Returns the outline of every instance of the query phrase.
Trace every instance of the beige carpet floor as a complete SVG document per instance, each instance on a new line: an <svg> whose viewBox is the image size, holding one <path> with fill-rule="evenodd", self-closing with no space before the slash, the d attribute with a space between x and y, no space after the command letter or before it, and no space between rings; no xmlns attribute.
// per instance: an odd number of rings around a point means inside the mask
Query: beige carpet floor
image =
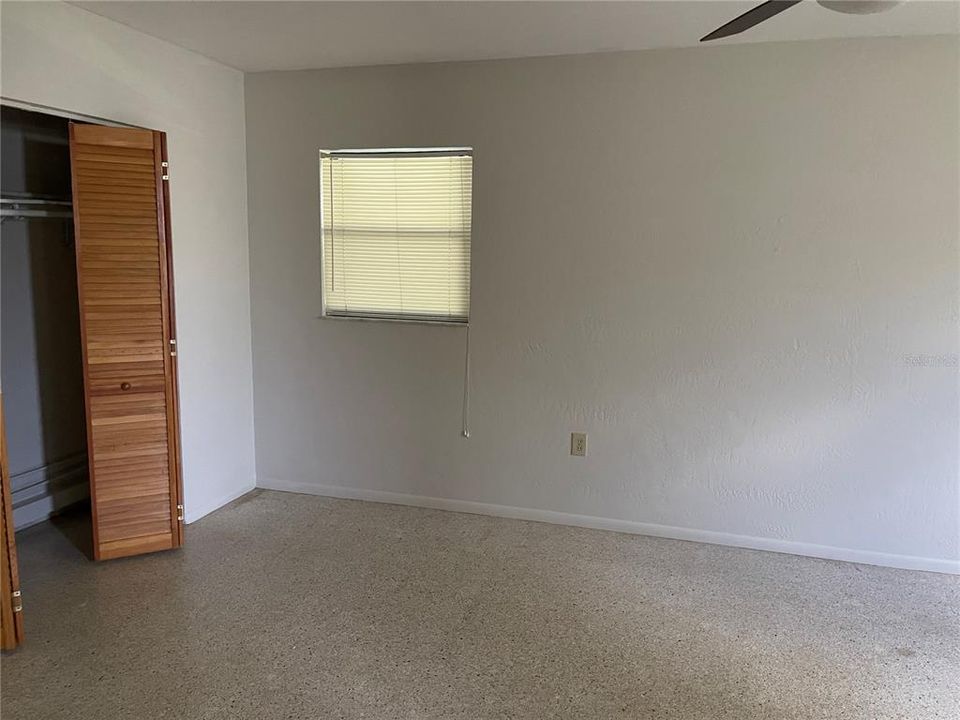
<svg viewBox="0 0 960 720"><path fill-rule="evenodd" d="M258 491L188 527L183 550L94 565L77 548L80 527L68 522L40 525L19 534L27 642L2 660L2 720L201 718L464 718L655 718L659 720L960 719L960 578L440 511Z"/></svg>

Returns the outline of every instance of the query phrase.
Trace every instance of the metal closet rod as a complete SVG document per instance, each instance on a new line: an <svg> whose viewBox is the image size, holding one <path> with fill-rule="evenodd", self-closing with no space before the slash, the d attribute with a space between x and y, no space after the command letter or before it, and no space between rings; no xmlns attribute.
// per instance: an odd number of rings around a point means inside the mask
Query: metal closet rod
<svg viewBox="0 0 960 720"><path fill-rule="evenodd" d="M62 196L42 194L36 193L0 192L0 201L5 202L53 202L65 204L72 204L72 198L69 196Z"/></svg>
<svg viewBox="0 0 960 720"><path fill-rule="evenodd" d="M64 219L73 218L72 201L68 199L56 198L49 196L27 195L0 196L0 220L11 219L43 218Z"/></svg>

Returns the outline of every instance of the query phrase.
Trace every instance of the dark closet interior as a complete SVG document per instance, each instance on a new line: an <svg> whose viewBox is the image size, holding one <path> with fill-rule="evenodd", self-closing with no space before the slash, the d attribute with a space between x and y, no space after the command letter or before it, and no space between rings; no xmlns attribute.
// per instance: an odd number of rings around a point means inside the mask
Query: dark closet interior
<svg viewBox="0 0 960 720"><path fill-rule="evenodd" d="M0 228L0 378L3 394L15 528L19 531L65 511L73 515L84 511L89 501L87 449L77 275L71 202L71 178L68 121L64 118L3 106L0 119L2 220Z"/></svg>

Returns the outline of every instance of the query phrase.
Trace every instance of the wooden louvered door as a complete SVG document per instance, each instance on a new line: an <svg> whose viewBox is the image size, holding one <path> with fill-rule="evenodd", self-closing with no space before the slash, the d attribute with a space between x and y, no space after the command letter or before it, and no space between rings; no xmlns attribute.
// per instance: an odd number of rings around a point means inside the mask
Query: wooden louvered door
<svg viewBox="0 0 960 720"><path fill-rule="evenodd" d="M23 641L22 607L20 592L17 557L12 512L12 498L8 468L2 397L0 392L0 649L11 650L15 648Z"/></svg>
<svg viewBox="0 0 960 720"><path fill-rule="evenodd" d="M176 365L164 134L155 131L76 124L70 124L70 140L74 213L89 452L89 462L95 558L101 560L174 548L182 544L182 519Z"/></svg>

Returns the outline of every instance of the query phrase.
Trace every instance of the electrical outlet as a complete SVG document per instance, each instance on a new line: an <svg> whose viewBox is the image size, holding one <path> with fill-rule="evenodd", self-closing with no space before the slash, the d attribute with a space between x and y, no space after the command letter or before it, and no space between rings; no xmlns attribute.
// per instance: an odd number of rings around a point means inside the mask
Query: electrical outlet
<svg viewBox="0 0 960 720"><path fill-rule="evenodd" d="M571 439L570 454L573 456L586 456L587 452L587 437L586 433L579 433L575 432L571 434Z"/></svg>

